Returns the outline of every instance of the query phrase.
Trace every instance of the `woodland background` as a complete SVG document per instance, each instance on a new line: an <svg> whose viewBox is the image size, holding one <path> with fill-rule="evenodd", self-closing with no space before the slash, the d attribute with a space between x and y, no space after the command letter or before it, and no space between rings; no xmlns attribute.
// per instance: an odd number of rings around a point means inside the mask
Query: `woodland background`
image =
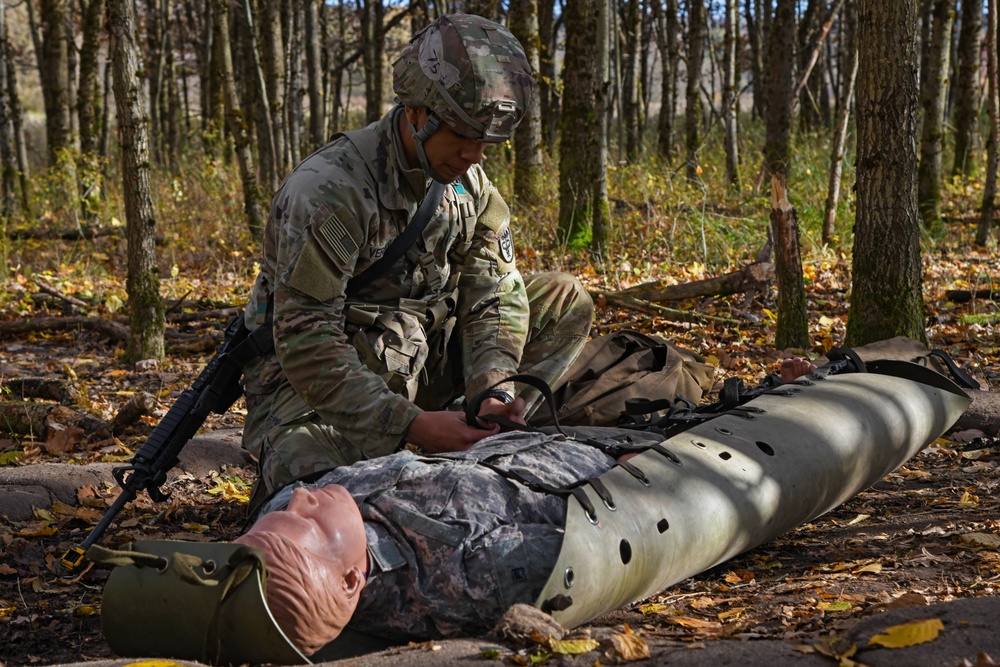
<svg viewBox="0 0 1000 667"><path fill-rule="evenodd" d="M43 464L125 462L217 348L225 321L241 310L252 284L270 195L294 164L337 132L375 120L392 105L390 63L415 30L448 11L476 12L508 24L525 46L539 79L537 102L511 142L488 149L485 168L509 203L520 270L570 270L582 279L598 301L595 335L624 327L657 332L706 355L720 378L735 374L755 383L783 356L905 335L947 350L989 390L1000 378L995 224L1000 106L997 82L996 0L645 0L334 2L304 0L0 0L0 472ZM999 583L997 433L973 430L949 436L857 499L818 521L660 595L628 618L644 635L699 641L723 637L811 637L886 606L992 594ZM0 661L12 665L107 656L99 626L101 571L68 582L55 575L54 561L90 529L118 492L109 486L78 488L76 504L36 510L30 518L0 520ZM169 502L157 505L142 495L106 533L110 546L141 537L233 538L254 470L233 468L200 478L171 478ZM211 417L205 428L240 427L241 404L225 415Z"/></svg>

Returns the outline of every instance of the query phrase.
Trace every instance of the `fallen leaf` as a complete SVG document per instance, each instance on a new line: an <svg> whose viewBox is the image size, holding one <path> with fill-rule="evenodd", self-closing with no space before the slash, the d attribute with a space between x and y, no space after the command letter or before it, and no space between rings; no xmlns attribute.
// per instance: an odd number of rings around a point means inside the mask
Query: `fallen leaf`
<svg viewBox="0 0 1000 667"><path fill-rule="evenodd" d="M64 428L50 428L47 440L40 445L48 453L52 455L66 453L73 450L82 439L85 433L84 429L74 426L68 426Z"/></svg>
<svg viewBox="0 0 1000 667"><path fill-rule="evenodd" d="M550 639L549 646L554 654L573 655L577 655L589 652L595 650L600 646L600 642L591 638L582 638L578 639L568 639L562 640Z"/></svg>
<svg viewBox="0 0 1000 667"><path fill-rule="evenodd" d="M984 652L979 652L976 657L976 661L972 662L967 658L962 660L958 667L990 667L998 665L998 663L994 662L990 656Z"/></svg>
<svg viewBox="0 0 1000 667"><path fill-rule="evenodd" d="M73 616L80 617L92 616L99 613L99 608L95 605L79 605L72 610Z"/></svg>
<svg viewBox="0 0 1000 667"><path fill-rule="evenodd" d="M976 439L985 437L985 433L978 429L968 429L960 431L951 434L951 438L954 442L965 443L970 442Z"/></svg>
<svg viewBox="0 0 1000 667"><path fill-rule="evenodd" d="M851 602L844 600L829 601L831 602L822 601L818 602L816 606L823 611L834 612L839 612L850 611L853 606Z"/></svg>
<svg viewBox="0 0 1000 667"><path fill-rule="evenodd" d="M928 619L920 619L887 628L885 631L874 636L869 640L868 645L877 645L889 648L903 648L933 641L944 628L942 621L936 617Z"/></svg>
<svg viewBox="0 0 1000 667"><path fill-rule="evenodd" d="M685 628L706 631L720 629L720 623L713 621L709 621L687 616L677 616L666 619L670 622Z"/></svg>
<svg viewBox="0 0 1000 667"><path fill-rule="evenodd" d="M737 607L718 613L717 618L723 623L740 618L748 607Z"/></svg>
<svg viewBox="0 0 1000 667"><path fill-rule="evenodd" d="M648 659L651 654L647 642L636 634L623 634L615 633L610 638L611 647L605 651L605 656L612 660L633 661Z"/></svg>
<svg viewBox="0 0 1000 667"><path fill-rule="evenodd" d="M876 574L881 573L882 569L881 563L875 562L856 569L851 572L856 575L864 573L871 573Z"/></svg>
<svg viewBox="0 0 1000 667"><path fill-rule="evenodd" d="M996 549L1000 548L1000 535L975 532L960 535L958 539L961 543L970 545L984 547L992 549Z"/></svg>

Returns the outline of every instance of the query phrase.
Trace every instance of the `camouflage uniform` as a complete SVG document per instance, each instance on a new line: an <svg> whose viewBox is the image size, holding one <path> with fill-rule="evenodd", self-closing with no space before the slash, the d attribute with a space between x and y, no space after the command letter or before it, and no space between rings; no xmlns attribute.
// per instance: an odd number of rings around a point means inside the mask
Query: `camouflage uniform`
<svg viewBox="0 0 1000 667"><path fill-rule="evenodd" d="M421 236L389 273L346 300L346 284L380 258L413 216L430 183L425 168L409 168L398 126L403 107L396 107L378 123L336 139L304 160L286 179L274 198L265 233L263 260L246 313L247 327L273 326L276 354L253 361L245 370L247 410L243 444L260 461L261 483L258 499L302 476L397 451L411 422L422 409L440 410L460 395L474 396L514 372L529 372L553 384L579 353L588 336L594 305L580 283L567 274L549 273L523 280L515 267L508 208L480 166L474 165L457 181L446 186L443 200ZM487 39L476 52L483 59L491 47ZM396 81L414 64L405 59Z"/></svg>
<svg viewBox="0 0 1000 667"><path fill-rule="evenodd" d="M602 474L613 466L615 460L595 448L560 436L519 432L490 437L464 452L422 456L406 451L376 460L362 462L327 473L314 486L342 484L358 502L365 523L371 570L349 628L394 640L483 635L515 602L534 603L548 578L561 547L567 502L563 496L533 491L500 473L512 470L530 474L543 483L562 488ZM264 512L285 508L294 487L286 487L265 506ZM631 433L629 437L658 442L663 439L654 434Z"/></svg>

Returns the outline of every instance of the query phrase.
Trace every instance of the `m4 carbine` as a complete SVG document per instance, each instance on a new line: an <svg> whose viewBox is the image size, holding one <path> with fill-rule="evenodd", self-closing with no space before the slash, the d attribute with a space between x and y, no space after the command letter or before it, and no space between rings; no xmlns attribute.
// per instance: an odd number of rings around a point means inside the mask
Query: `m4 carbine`
<svg viewBox="0 0 1000 667"><path fill-rule="evenodd" d="M145 489L154 501L161 502L169 497L169 493L162 490L161 486L166 482L167 474L179 461L179 453L203 424L210 412L224 414L244 392L241 378L244 367L252 359L274 350L270 327L261 327L251 333L246 327L243 315L239 314L231 319L227 325L223 344L190 387L182 393L133 457L129 465L115 468L112 473L122 490L114 502L80 545L71 548L61 557L60 564L67 573L75 573L83 565L87 550L97 542L126 504L135 498L140 490Z"/></svg>

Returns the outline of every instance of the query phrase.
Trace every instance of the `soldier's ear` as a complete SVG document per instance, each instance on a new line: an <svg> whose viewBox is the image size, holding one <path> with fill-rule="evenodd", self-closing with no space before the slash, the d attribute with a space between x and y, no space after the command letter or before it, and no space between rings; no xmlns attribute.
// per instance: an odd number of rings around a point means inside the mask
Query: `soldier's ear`
<svg viewBox="0 0 1000 667"><path fill-rule="evenodd" d="M404 111L407 120L410 124L420 130L427 118L427 109L423 107L404 107Z"/></svg>

